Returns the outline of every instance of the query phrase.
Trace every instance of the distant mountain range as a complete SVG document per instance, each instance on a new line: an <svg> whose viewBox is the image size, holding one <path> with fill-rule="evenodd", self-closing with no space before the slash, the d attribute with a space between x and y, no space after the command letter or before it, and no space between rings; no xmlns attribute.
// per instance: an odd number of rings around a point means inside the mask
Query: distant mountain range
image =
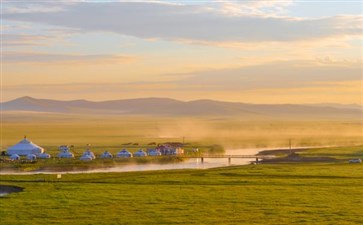
<svg viewBox="0 0 363 225"><path fill-rule="evenodd" d="M37 99L27 96L0 104L3 111L22 111L45 112L61 113L84 114L116 114L131 115L190 116L203 116L207 115L216 116L236 116L259 117L282 117L321 118L333 118L356 119L362 118L363 114L363 110L362 106L356 105L348 105L328 103L324 104L305 105L291 104L254 104L238 103L208 100L182 101L166 98L145 98L122 100L117 100L96 102L84 100L61 101L45 99Z"/></svg>

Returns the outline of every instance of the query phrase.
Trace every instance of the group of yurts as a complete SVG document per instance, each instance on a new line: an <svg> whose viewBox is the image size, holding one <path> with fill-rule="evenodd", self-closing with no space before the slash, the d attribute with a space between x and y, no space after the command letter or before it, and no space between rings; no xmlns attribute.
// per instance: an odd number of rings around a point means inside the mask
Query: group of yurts
<svg viewBox="0 0 363 225"><path fill-rule="evenodd" d="M38 158L43 159L47 159L51 158L51 154L45 153L43 148L35 144L29 140L25 136L23 140L7 149L7 153L12 161L19 160L21 159L21 156L25 156L27 160L32 161L36 160ZM150 156L173 155L179 155L184 153L184 151L181 147L165 144L159 145L154 149L149 149L145 152L142 148L133 154L125 149L119 151L116 155L117 158L122 158L139 157ZM58 147L60 152L57 156L59 158L74 158L74 155L71 151L69 146L63 145ZM95 154L87 148L83 155L79 159L84 161L88 161L92 160L96 158ZM111 158L115 157L108 151L104 151L100 156L100 158Z"/></svg>

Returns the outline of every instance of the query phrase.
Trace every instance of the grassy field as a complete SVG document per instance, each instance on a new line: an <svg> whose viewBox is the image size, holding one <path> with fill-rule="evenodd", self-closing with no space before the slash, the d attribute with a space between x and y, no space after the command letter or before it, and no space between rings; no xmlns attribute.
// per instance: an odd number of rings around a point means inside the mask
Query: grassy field
<svg viewBox="0 0 363 225"><path fill-rule="evenodd" d="M0 198L0 216L2 224L161 224L362 224L363 190L363 165L342 163L321 164L266 164L202 170L159 171L97 174L66 174L57 180L56 175L11 175L1 176L0 184L14 185L26 188L23 192L15 193Z"/></svg>

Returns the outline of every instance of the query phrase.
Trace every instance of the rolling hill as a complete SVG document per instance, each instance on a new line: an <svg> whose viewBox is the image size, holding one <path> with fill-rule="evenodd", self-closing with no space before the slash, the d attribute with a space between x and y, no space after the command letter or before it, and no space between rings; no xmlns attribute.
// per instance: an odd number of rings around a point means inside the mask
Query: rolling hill
<svg viewBox="0 0 363 225"><path fill-rule="evenodd" d="M209 100L182 101L166 98L146 98L119 100L105 101L96 102L84 100L63 101L46 99L38 99L26 96L6 102L0 103L1 111L21 111L44 112L58 113L81 114L116 114L133 115L188 116L202 116L206 115L221 116L237 116L260 117L284 117L319 118L324 118L361 119L363 115L363 111L362 107L334 104L298 105L300 104L253 104L228 102Z"/></svg>

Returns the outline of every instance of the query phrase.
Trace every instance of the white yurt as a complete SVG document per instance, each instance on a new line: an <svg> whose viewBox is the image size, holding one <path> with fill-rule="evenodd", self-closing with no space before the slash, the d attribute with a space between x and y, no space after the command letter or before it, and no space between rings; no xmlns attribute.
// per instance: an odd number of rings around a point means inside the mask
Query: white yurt
<svg viewBox="0 0 363 225"><path fill-rule="evenodd" d="M86 160L84 161L92 160L96 158L93 152L91 152L88 148L80 158L80 160Z"/></svg>
<svg viewBox="0 0 363 225"><path fill-rule="evenodd" d="M35 161L37 157L36 156L35 154L28 154L26 158L27 160L31 161Z"/></svg>
<svg viewBox="0 0 363 225"><path fill-rule="evenodd" d="M80 160L85 161L89 161L93 160L92 156L88 155L89 154L85 155L85 154L81 156L80 159Z"/></svg>
<svg viewBox="0 0 363 225"><path fill-rule="evenodd" d="M84 153L83 155L87 155L91 157L93 159L95 159L96 158L93 152L91 152L88 148Z"/></svg>
<svg viewBox="0 0 363 225"><path fill-rule="evenodd" d="M14 154L10 156L10 160L15 161L16 160L20 160L20 156L18 154Z"/></svg>
<svg viewBox="0 0 363 225"><path fill-rule="evenodd" d="M67 150L63 150L62 152L58 154L58 157L61 158L74 158L74 157L73 153L72 153Z"/></svg>
<svg viewBox="0 0 363 225"><path fill-rule="evenodd" d="M124 149L120 151L119 151L116 156L118 158L128 158L133 157L132 153L131 153L125 149Z"/></svg>
<svg viewBox="0 0 363 225"><path fill-rule="evenodd" d="M23 155L25 156L29 154L39 154L44 152L44 149L37 145L33 143L25 137L24 138L24 139L15 145L8 148L7 152L9 156L10 155L16 154L20 156Z"/></svg>
<svg viewBox="0 0 363 225"><path fill-rule="evenodd" d="M142 157L147 156L147 153L145 152L141 149L138 150L138 151L134 153L134 156L137 157Z"/></svg>
<svg viewBox="0 0 363 225"><path fill-rule="evenodd" d="M161 152L159 150L155 149L149 149L148 151L148 155L151 156L161 156Z"/></svg>
<svg viewBox="0 0 363 225"><path fill-rule="evenodd" d="M113 156L110 152L106 151L99 157L102 158L113 158Z"/></svg>
<svg viewBox="0 0 363 225"><path fill-rule="evenodd" d="M40 153L42 154L38 154L38 158L43 159L47 159L51 158L51 155L47 153Z"/></svg>

